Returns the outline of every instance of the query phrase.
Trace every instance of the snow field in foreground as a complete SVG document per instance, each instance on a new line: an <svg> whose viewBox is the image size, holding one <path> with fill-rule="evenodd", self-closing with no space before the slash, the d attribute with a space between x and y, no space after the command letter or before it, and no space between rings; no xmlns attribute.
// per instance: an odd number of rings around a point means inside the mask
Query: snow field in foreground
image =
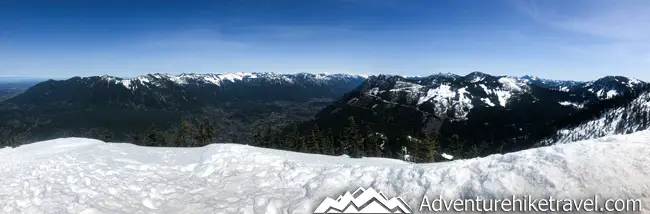
<svg viewBox="0 0 650 214"><path fill-rule="evenodd" d="M496 199L510 198L514 195L551 196L558 198L584 198L599 195L606 198L639 199L650 204L650 132L639 132L631 135L622 135L534 149L503 155L494 155L483 158L431 164L412 164L390 159L370 158L356 159L289 152L230 144L215 144L199 148L153 148L117 143L104 143L93 139L70 138L41 142L14 148L0 148L0 213L104 213L108 214L137 213L311 213L325 197L336 197L346 191L353 191L359 187L373 187L390 196L400 196L416 210L423 196L436 197L441 194L449 198L474 198L478 196Z"/></svg>

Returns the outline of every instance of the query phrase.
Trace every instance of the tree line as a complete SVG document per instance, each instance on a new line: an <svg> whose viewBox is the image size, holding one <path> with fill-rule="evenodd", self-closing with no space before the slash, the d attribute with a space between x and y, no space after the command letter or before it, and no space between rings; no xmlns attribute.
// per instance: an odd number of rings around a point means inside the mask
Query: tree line
<svg viewBox="0 0 650 214"><path fill-rule="evenodd" d="M260 125L251 133L252 141L246 143L254 146L275 149L298 152L339 156L346 155L353 158L372 157L394 158L417 163L425 163L445 161L440 154L444 153L454 156L454 159L477 157L481 155L484 147L475 145L467 146L465 142L456 135L449 139L445 146L441 146L439 137L435 135L416 137L405 135L395 139L389 139L381 133L373 133L368 126L361 127L353 117L349 117L341 132L336 132L331 129L323 129L314 123L309 130L300 130L297 123L287 127L268 125ZM161 129L153 125L144 131L135 131L128 135L130 143L143 146L162 147L199 147L214 143L224 143L218 140L220 135L215 122L196 120L182 120L178 124L167 129ZM119 141L109 129L87 131L85 135L63 134L63 137L80 136L99 139L106 142ZM3 145L10 146L17 146L21 140L17 137L4 139Z"/></svg>
<svg viewBox="0 0 650 214"><path fill-rule="evenodd" d="M259 127L255 132L253 145L260 147L307 153L321 154L338 156L345 155L353 158L372 157L394 158L417 163L427 163L447 160L440 156L443 152L452 156L456 159L478 157L484 154L485 145L465 145L465 141L461 139L456 135L452 136L445 147L441 147L438 135L428 135L418 138L406 135L398 138L394 142L380 133L373 133L369 127L360 128L354 117L349 117L341 132L336 132L331 129L324 130L316 124L312 124L310 129L302 130L295 124L287 129L270 126ZM391 148L391 145L400 145L399 148Z"/></svg>

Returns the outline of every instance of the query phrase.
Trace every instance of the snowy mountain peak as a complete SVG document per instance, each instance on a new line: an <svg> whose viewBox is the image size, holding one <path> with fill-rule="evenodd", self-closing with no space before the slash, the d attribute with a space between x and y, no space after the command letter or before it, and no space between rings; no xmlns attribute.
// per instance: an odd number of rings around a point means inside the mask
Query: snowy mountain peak
<svg viewBox="0 0 650 214"><path fill-rule="evenodd" d="M534 80L538 80L541 79L535 76L527 75L525 75L520 78L525 79Z"/></svg>
<svg viewBox="0 0 650 214"><path fill-rule="evenodd" d="M476 71L465 76L466 81L473 83L479 82L484 80L487 78L493 77L491 75L484 73Z"/></svg>
<svg viewBox="0 0 650 214"><path fill-rule="evenodd" d="M594 85L611 86L616 86L620 85L629 87L633 87L638 85L642 84L646 83L642 81L634 78L630 78L621 76L607 76L592 82Z"/></svg>
<svg viewBox="0 0 650 214"><path fill-rule="evenodd" d="M418 78L406 78L399 76L395 76L383 75L369 78L362 88L362 93L388 103L398 103L415 107L442 117L453 119L464 120L469 112L476 106L491 107L507 107L511 99L521 94L530 92L530 85L526 82L514 78L503 76L498 77L478 72L474 72L464 76L444 74L439 74Z"/></svg>
<svg viewBox="0 0 650 214"><path fill-rule="evenodd" d="M176 75L161 73L157 73L138 76L134 78L123 78L105 75L99 77L103 80L115 84L122 85L128 89L135 89L139 86L147 87L151 85L156 86L163 86L165 82L170 82L177 85L198 84L209 84L219 86L225 83L232 83L242 81L246 81L254 79L258 79L270 82L289 84L299 81L307 81L320 84L326 84L328 81L337 80L356 79L354 80L366 79L368 75L359 75L338 73L334 74L318 73L314 74L310 73L283 74L273 73L253 73L240 72L236 73L208 74L184 73Z"/></svg>

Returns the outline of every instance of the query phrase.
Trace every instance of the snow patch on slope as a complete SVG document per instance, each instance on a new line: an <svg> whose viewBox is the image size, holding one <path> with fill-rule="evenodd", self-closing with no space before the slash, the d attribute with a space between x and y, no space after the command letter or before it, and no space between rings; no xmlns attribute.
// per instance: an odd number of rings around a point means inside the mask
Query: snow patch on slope
<svg viewBox="0 0 650 214"><path fill-rule="evenodd" d="M556 90L564 92L569 92L570 90L570 88L566 86L561 86Z"/></svg>
<svg viewBox="0 0 650 214"><path fill-rule="evenodd" d="M501 83L505 89L509 90L520 91L522 90L522 87L521 87L519 82L516 80L512 78L503 77L498 79L499 83Z"/></svg>
<svg viewBox="0 0 650 214"><path fill-rule="evenodd" d="M420 95L418 100L417 105L421 105L425 103L430 103L434 106L435 112L440 115L444 115L449 110L453 110L453 119L466 119L466 117L469 112L473 107L471 100L472 95L468 92L466 87L461 88L454 90L451 86L442 84L438 87L429 89L424 96Z"/></svg>
<svg viewBox="0 0 650 214"><path fill-rule="evenodd" d="M496 105L488 98L481 98L481 102L482 101L487 105L491 107L493 107Z"/></svg>
<svg viewBox="0 0 650 214"><path fill-rule="evenodd" d="M515 93L521 93L525 91L526 83L521 81L518 81L512 78L503 77L498 80L501 85L501 88L490 89L483 84L477 85L484 90L486 94L496 96L499 105L503 107L507 106L509 100L513 97ZM490 105L485 100L486 104Z"/></svg>
<svg viewBox="0 0 650 214"><path fill-rule="evenodd" d="M575 108L583 108L584 106L583 104L579 104L572 102L567 101L563 101L558 103L561 105L566 106L573 106Z"/></svg>
<svg viewBox="0 0 650 214"><path fill-rule="evenodd" d="M602 90L597 91L596 94L599 97L605 99L610 99L616 97L618 94L619 93L615 90L611 90L605 91L601 89Z"/></svg>
<svg viewBox="0 0 650 214"><path fill-rule="evenodd" d="M447 85L441 85L438 87L429 89L424 97L420 97L419 102L418 100L418 105L436 98L434 101L438 101L439 102L442 100L453 98L457 95L456 94L455 92L451 90L451 86Z"/></svg>
<svg viewBox="0 0 650 214"><path fill-rule="evenodd" d="M592 139L605 136L617 134L627 134L639 131L650 129L650 93L644 93L630 103L628 105L610 110L604 113L598 118L594 120L588 121L574 127L567 128L557 131L553 137L541 141L538 145L549 145L559 143L567 143L582 140Z"/></svg>
<svg viewBox="0 0 650 214"><path fill-rule="evenodd" d="M4 213L103 213L110 214L133 213L283 213L296 214L311 213L323 199L362 187L371 187L391 197L400 196L412 207L418 208L423 195L459 199L482 197L500 199L528 195L539 198L550 196L557 198L584 198L598 195L604 198L629 198L649 200L650 184L650 132L640 132L632 135L606 137L601 139L551 146L502 155L493 155L483 158L428 164L412 164L396 160L377 158L353 159L349 158L297 153L229 144L215 144L199 148L149 148L129 144L107 143L88 139L70 138L41 142L14 148L0 149L0 209Z"/></svg>

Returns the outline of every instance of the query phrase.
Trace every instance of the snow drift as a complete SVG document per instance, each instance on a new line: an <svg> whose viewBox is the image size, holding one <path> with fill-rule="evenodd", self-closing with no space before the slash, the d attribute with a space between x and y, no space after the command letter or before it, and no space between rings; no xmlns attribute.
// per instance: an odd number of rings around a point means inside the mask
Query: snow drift
<svg viewBox="0 0 650 214"><path fill-rule="evenodd" d="M503 155L494 155L483 158L431 164L412 164L394 160L374 158L356 159L289 152L228 144L215 144L200 148L151 148L119 143L105 143L96 140L75 138L60 139L0 150L0 212L6 213L228 213L311 213L322 200L362 186L382 190L386 195L400 196L413 207L417 208L423 195L441 195L453 198L474 198L478 196L497 199L526 194L562 198L589 197L596 195L610 198L639 199L647 201L650 191L650 132L640 132L630 135L622 135L534 149Z"/></svg>

